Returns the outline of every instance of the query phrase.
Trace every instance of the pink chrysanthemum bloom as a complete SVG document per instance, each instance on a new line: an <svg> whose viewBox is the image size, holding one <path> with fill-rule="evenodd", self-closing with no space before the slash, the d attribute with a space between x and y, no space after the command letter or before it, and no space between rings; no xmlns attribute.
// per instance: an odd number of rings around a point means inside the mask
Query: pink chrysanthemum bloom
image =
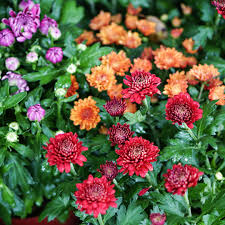
<svg viewBox="0 0 225 225"><path fill-rule="evenodd" d="M13 71L17 70L20 64L20 63L17 57L10 57L5 60L5 65L7 69Z"/></svg>
<svg viewBox="0 0 225 225"><path fill-rule="evenodd" d="M28 7L27 7L22 11L21 11L17 14L12 10L11 9L9 13L11 17L8 19L4 18L3 20L2 18L2 22L9 26L12 30L18 42L23 42L27 39L31 39L33 34L36 33L36 32L40 25L40 8L39 4L35 4L30 11Z"/></svg>
<svg viewBox="0 0 225 225"><path fill-rule="evenodd" d="M50 48L47 50L45 58L49 61L53 63L54 64L55 64L62 61L63 57L63 52L61 48L59 47L53 47L51 48Z"/></svg>
<svg viewBox="0 0 225 225"><path fill-rule="evenodd" d="M165 177L165 187L167 190L169 192L175 195L176 194L181 195L183 196L187 190L188 188L196 186L198 181L199 177L203 175L204 173L199 171L197 168L190 166L192 165L187 165L187 164L183 166L179 163L178 165L173 165L173 167L172 169L168 169L166 174L162 175Z"/></svg>
<svg viewBox="0 0 225 225"><path fill-rule="evenodd" d="M155 76L155 74L152 74L148 72L140 71L136 71L130 74L132 76L126 75L126 78L128 80L123 79L125 85L129 86L128 88L123 90L122 92L123 96L123 98L129 98L131 102L135 102L139 104L141 104L142 100L144 100L146 95L151 97L155 94L158 93L158 94L162 93L157 89L157 86L161 83L161 79Z"/></svg>
<svg viewBox="0 0 225 225"><path fill-rule="evenodd" d="M105 106L104 104L103 106L110 115L114 117L120 116L124 115L123 114L126 109L126 104L125 100L121 99L120 99L115 98L111 100L106 102Z"/></svg>
<svg viewBox="0 0 225 225"><path fill-rule="evenodd" d="M36 121L40 122L44 117L45 115L45 111L41 106L40 104L36 104L34 105L29 107L27 111L27 117L28 117L30 121Z"/></svg>
<svg viewBox="0 0 225 225"><path fill-rule="evenodd" d="M111 143L112 146L119 145L123 144L127 140L135 133L131 131L128 124L121 125L120 123L117 123L117 125L113 125L108 131L109 139Z"/></svg>
<svg viewBox="0 0 225 225"><path fill-rule="evenodd" d="M182 126L182 123L186 123L188 127L192 129L194 127L193 124L196 121L202 118L202 113L203 113L202 109L198 108L200 107L199 103L193 100L188 93L181 93L171 98L169 98L166 107L165 111L166 111L166 120L170 120L174 123L173 124L177 123Z"/></svg>
<svg viewBox="0 0 225 225"><path fill-rule="evenodd" d="M153 167L151 163L152 162L156 161L156 157L157 157L160 150L159 150L157 146L155 146L147 140L142 138L143 137L132 137L134 138L130 138L124 143L125 144L120 146L120 149L117 149L116 152L119 156L117 160L117 164L122 167L119 172L123 172L123 174L129 173L129 176L131 176L135 173L138 176L145 177L148 171L152 171Z"/></svg>
<svg viewBox="0 0 225 225"><path fill-rule="evenodd" d="M6 28L8 29L4 29L0 31L0 46L4 46L6 47L10 46L14 43L15 39L13 32L10 29Z"/></svg>
<svg viewBox="0 0 225 225"><path fill-rule="evenodd" d="M165 214L155 213L151 213L150 216L150 220L152 223L152 225L164 225L166 221L166 214L164 213Z"/></svg>
<svg viewBox="0 0 225 225"><path fill-rule="evenodd" d="M48 17L45 15L43 19L42 19L40 24L40 28L39 28L42 34L47 35L48 35L49 29L49 28L54 27L58 27L58 26L57 22L53 19L49 17Z"/></svg>
<svg viewBox="0 0 225 225"><path fill-rule="evenodd" d="M74 194L77 199L76 204L79 204L78 209L90 215L93 213L93 217L97 218L99 214L106 214L106 211L110 206L115 208L117 207L115 195L114 184L112 186L109 180L108 182L105 176L103 176L100 178L95 178L94 179L92 175L89 175L87 180L85 180L81 183L76 184L76 186L78 190Z"/></svg>
<svg viewBox="0 0 225 225"><path fill-rule="evenodd" d="M213 4L216 8L218 13L222 15L225 20L225 0L213 0L212 2L211 0L212 6Z"/></svg>
<svg viewBox="0 0 225 225"><path fill-rule="evenodd" d="M82 151L86 151L89 149L86 147L82 146L82 142L79 142L77 133L68 132L70 133L65 133L56 135L55 138L50 138L49 142L46 147L44 145L43 148L47 150L46 158L48 158L48 161L50 166L57 165L58 170L62 173L65 170L66 173L69 173L71 169L70 163L74 164L78 164L79 166L83 166L83 162L87 161L86 157L82 155Z"/></svg>
<svg viewBox="0 0 225 225"><path fill-rule="evenodd" d="M100 169L96 170L102 174L102 176L105 176L106 177L108 181L112 181L117 175L119 171L117 167L116 163L114 163L111 161L106 161L106 164L100 165Z"/></svg>

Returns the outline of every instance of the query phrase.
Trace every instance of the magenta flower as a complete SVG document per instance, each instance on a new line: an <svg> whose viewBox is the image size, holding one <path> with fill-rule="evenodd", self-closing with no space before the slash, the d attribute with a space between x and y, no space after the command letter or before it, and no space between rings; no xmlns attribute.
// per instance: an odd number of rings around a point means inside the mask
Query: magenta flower
<svg viewBox="0 0 225 225"><path fill-rule="evenodd" d="M54 64L62 61L63 57L63 52L61 48L59 47L54 47L50 48L47 50L45 58L49 61L53 63Z"/></svg>
<svg viewBox="0 0 225 225"><path fill-rule="evenodd" d="M5 60L5 64L7 69L13 71L17 70L20 64L19 60L17 59L19 58L14 57L10 57Z"/></svg>
<svg viewBox="0 0 225 225"><path fill-rule="evenodd" d="M150 216L150 220L152 223L152 225L164 225L166 220L166 214L155 213L151 213Z"/></svg>
<svg viewBox="0 0 225 225"><path fill-rule="evenodd" d="M41 106L40 104L36 104L34 105L29 107L27 111L27 117L28 117L30 121L36 121L40 122L44 117L45 115L45 111Z"/></svg>
<svg viewBox="0 0 225 225"><path fill-rule="evenodd" d="M27 84L27 81L23 79L21 75L19 74L18 74L11 72L7 72L5 76L2 77L2 80L8 79L9 85L12 86L17 86L18 90L13 94L17 94L21 92L29 91L29 88Z"/></svg>
<svg viewBox="0 0 225 225"><path fill-rule="evenodd" d="M19 9L22 10L23 10L28 7L29 10L31 10L35 4L32 0L26 0L28 1L22 0L19 5Z"/></svg>
<svg viewBox="0 0 225 225"><path fill-rule="evenodd" d="M31 10L30 11L28 7L21 11L17 14L12 10L9 13L11 17L8 19L4 18L3 20L2 18L2 22L9 26L12 30L14 35L16 38L18 42L23 42L27 39L31 39L34 32L35 34L37 30L37 29L40 25L40 8L39 4L35 4Z"/></svg>
<svg viewBox="0 0 225 225"><path fill-rule="evenodd" d="M13 32L9 29L8 28L6 29L2 29L4 30L0 31L0 46L4 46L6 47L10 46L14 43L15 39Z"/></svg>
<svg viewBox="0 0 225 225"><path fill-rule="evenodd" d="M49 17L48 17L45 15L40 24L40 28L39 28L42 34L47 35L48 35L49 29L51 27L58 27L58 26L57 22L53 19Z"/></svg>

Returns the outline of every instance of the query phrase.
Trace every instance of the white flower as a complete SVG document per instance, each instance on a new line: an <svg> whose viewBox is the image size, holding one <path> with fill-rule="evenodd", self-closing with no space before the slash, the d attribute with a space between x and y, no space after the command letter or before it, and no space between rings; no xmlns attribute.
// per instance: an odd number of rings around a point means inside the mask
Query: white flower
<svg viewBox="0 0 225 225"><path fill-rule="evenodd" d="M223 174L221 172L217 172L215 175L216 179L220 181L223 180L224 180Z"/></svg>
<svg viewBox="0 0 225 225"><path fill-rule="evenodd" d="M8 132L6 136L7 141L10 142L17 142L18 140L18 135L14 132Z"/></svg>
<svg viewBox="0 0 225 225"><path fill-rule="evenodd" d="M49 29L49 33L51 37L55 40L58 40L61 36L61 31L56 27L50 27Z"/></svg>
<svg viewBox="0 0 225 225"><path fill-rule="evenodd" d="M38 54L35 52L32 52L28 53L26 57L26 61L29 63L33 63L37 61L38 59Z"/></svg>
<svg viewBox="0 0 225 225"><path fill-rule="evenodd" d="M82 51L86 50L87 46L84 44L78 44L77 47L77 49Z"/></svg>
<svg viewBox="0 0 225 225"><path fill-rule="evenodd" d="M67 91L63 88L59 88L55 90L55 93L56 97L64 97L65 96Z"/></svg>
<svg viewBox="0 0 225 225"><path fill-rule="evenodd" d="M57 131L56 131L55 135L62 134L64 134L64 131L60 130L59 130Z"/></svg>
<svg viewBox="0 0 225 225"><path fill-rule="evenodd" d="M168 19L168 14L162 14L160 18L162 21L167 21Z"/></svg>
<svg viewBox="0 0 225 225"><path fill-rule="evenodd" d="M33 45L31 49L32 53L33 51L37 52L35 51L40 51L41 49L42 48L38 45L34 45L34 47Z"/></svg>
<svg viewBox="0 0 225 225"><path fill-rule="evenodd" d="M10 128L16 131L19 129L19 124L16 122L12 122L9 124L9 128Z"/></svg>
<svg viewBox="0 0 225 225"><path fill-rule="evenodd" d="M76 72L77 66L74 64L70 64L67 68L67 72L72 74Z"/></svg>

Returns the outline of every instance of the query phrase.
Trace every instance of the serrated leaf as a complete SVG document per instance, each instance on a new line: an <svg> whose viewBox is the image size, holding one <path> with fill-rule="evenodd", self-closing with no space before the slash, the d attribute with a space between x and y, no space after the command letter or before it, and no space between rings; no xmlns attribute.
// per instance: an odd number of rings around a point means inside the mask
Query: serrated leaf
<svg viewBox="0 0 225 225"><path fill-rule="evenodd" d="M202 13L201 20L205 22L209 22L213 20L214 16L214 10L212 6L207 1L203 0L204 1L199 2L201 13Z"/></svg>
<svg viewBox="0 0 225 225"><path fill-rule="evenodd" d="M117 204L117 208L109 207L109 208L104 216L104 220L103 218L104 224L106 224L106 222L112 218L117 212L120 205L122 201L122 199L120 196L116 202Z"/></svg>
<svg viewBox="0 0 225 225"><path fill-rule="evenodd" d="M15 95L8 97L5 101L3 105L4 109L12 108L13 107L20 103L26 96L27 94L27 92L22 92L20 93L19 93Z"/></svg>
<svg viewBox="0 0 225 225"><path fill-rule="evenodd" d="M193 39L195 42L194 48L196 49L200 47L200 46L205 47L206 43L208 39L212 39L213 35L213 31L214 32L212 28L210 27L204 26L200 26L198 27L198 31L193 37Z"/></svg>
<svg viewBox="0 0 225 225"><path fill-rule="evenodd" d="M128 120L127 123L128 124L132 125L133 124L144 121L146 117L146 115L142 115L140 111L138 110L137 112L133 113L128 112L124 114L124 117Z"/></svg>
<svg viewBox="0 0 225 225"><path fill-rule="evenodd" d="M17 143L10 143L10 146L14 149L22 156L26 157L30 159L32 159L34 155L34 152L27 146Z"/></svg>

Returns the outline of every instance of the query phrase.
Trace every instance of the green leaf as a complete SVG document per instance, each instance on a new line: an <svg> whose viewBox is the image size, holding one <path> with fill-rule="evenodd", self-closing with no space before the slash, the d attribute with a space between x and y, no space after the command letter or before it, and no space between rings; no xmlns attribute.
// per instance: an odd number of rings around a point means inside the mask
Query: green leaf
<svg viewBox="0 0 225 225"><path fill-rule="evenodd" d="M212 225L213 223L217 218L218 217L212 214L207 214L203 216L203 221L205 225Z"/></svg>
<svg viewBox="0 0 225 225"><path fill-rule="evenodd" d="M34 155L33 151L27 146L17 143L10 143L9 145L14 149L21 155L30 159L33 159L33 155Z"/></svg>
<svg viewBox="0 0 225 225"><path fill-rule="evenodd" d="M202 0L204 1L199 2L201 13L202 13L201 20L205 22L209 22L213 20L214 17L214 13L215 9L213 9L213 6L212 8L208 1Z"/></svg>
<svg viewBox="0 0 225 225"><path fill-rule="evenodd" d="M128 121L127 123L131 125L136 123L141 122L145 120L146 116L141 114L140 110L136 111L138 112L132 113L128 112L124 114L124 116Z"/></svg>
<svg viewBox="0 0 225 225"><path fill-rule="evenodd" d="M21 126L23 130L26 130L30 128L30 124L29 121L20 113L18 112L14 115L16 115L16 119L19 124L20 128Z"/></svg>
<svg viewBox="0 0 225 225"><path fill-rule="evenodd" d="M64 1L62 0L54 0L53 3L52 7L51 18L52 18L58 21L60 17L61 11L62 6Z"/></svg>
<svg viewBox="0 0 225 225"><path fill-rule="evenodd" d="M6 147L2 148L4 147L1 147L0 154L0 168L4 163L4 161L7 151Z"/></svg>
<svg viewBox="0 0 225 225"><path fill-rule="evenodd" d="M217 69L218 67L219 72L223 74L224 72L225 74L225 61L224 59L220 57L210 56L211 57L207 57L207 59L205 59L201 60L201 63L204 64L204 63L209 64L213 64Z"/></svg>
<svg viewBox="0 0 225 225"><path fill-rule="evenodd" d="M13 206L14 202L14 195L12 191L4 184L3 183L2 192L2 196L3 200L12 206Z"/></svg>
<svg viewBox="0 0 225 225"><path fill-rule="evenodd" d="M78 96L76 93L75 95L62 99L61 102L66 102L64 103L71 102L75 101L75 100Z"/></svg>
<svg viewBox="0 0 225 225"><path fill-rule="evenodd" d="M11 108L15 106L25 98L27 94L27 92L22 92L20 93L19 93L15 95L11 96L7 98L3 105L4 109L6 109Z"/></svg>
<svg viewBox="0 0 225 225"><path fill-rule="evenodd" d="M3 220L5 224L6 225L10 225L11 223L11 217L8 210L7 209L0 201L0 213L1 217Z"/></svg>
<svg viewBox="0 0 225 225"><path fill-rule="evenodd" d="M70 75L68 74L64 74L66 75L63 75L57 78L57 82L55 84L55 90L59 88L69 88L71 84L71 82Z"/></svg>
<svg viewBox="0 0 225 225"><path fill-rule="evenodd" d="M224 130L225 126L225 112L223 111L219 111L221 112L218 112L216 116L215 116L213 120L209 126L208 130L207 128L207 133L209 133L211 135L216 135L217 132L222 132Z"/></svg>

